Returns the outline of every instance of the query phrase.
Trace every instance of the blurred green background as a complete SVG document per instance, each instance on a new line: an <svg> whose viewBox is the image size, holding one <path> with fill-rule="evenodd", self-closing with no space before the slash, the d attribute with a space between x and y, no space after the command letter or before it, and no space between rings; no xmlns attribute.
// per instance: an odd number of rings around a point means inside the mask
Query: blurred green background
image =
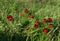
<svg viewBox="0 0 60 41"><path fill-rule="evenodd" d="M0 41L60 41L60 0L0 0ZM23 11L25 8L28 8L30 10L30 12L32 12L35 17L38 18L41 22L43 18L45 17L45 18L52 17L54 21L53 22L56 27L54 29L51 29L50 33L47 34L43 34L43 32L40 31L42 29L38 28L38 29L33 29L33 24L34 24L35 19L30 20L32 23L28 25L31 27L31 30L28 31L24 30L24 26L22 27L20 26L20 23L22 25L24 24L25 26L27 20L29 20L29 18L27 18L28 15L27 15L21 18L19 16L21 13L25 13ZM10 22L10 21L7 20L7 18L6 18L8 15L12 15L14 19L13 21ZM39 17L38 17L39 16ZM26 18L27 18L27 19ZM25 24L24 24L25 23ZM18 24L19 24L19 25ZM39 30L40 29L40 30ZM40 32L40 33L39 32Z"/></svg>

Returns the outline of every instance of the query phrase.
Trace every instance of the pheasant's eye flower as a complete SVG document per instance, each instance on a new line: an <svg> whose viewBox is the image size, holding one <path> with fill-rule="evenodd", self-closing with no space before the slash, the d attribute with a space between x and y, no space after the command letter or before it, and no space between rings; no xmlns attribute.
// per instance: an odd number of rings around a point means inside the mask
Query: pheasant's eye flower
<svg viewBox="0 0 60 41"><path fill-rule="evenodd" d="M49 27L52 28L55 26L53 24L49 24Z"/></svg>
<svg viewBox="0 0 60 41"><path fill-rule="evenodd" d="M8 16L7 17L8 21L12 21L13 19L14 18L10 15Z"/></svg>
<svg viewBox="0 0 60 41"><path fill-rule="evenodd" d="M39 20L36 20L35 24L38 25L40 24Z"/></svg>
<svg viewBox="0 0 60 41"><path fill-rule="evenodd" d="M47 19L43 19L43 22L46 23L47 21Z"/></svg>
<svg viewBox="0 0 60 41"><path fill-rule="evenodd" d="M27 8L23 10L25 11L23 12L28 13L29 12Z"/></svg>
<svg viewBox="0 0 60 41"><path fill-rule="evenodd" d="M29 18L33 18L35 17L31 14L30 13Z"/></svg>
<svg viewBox="0 0 60 41"><path fill-rule="evenodd" d="M34 26L36 29L40 23L39 20L36 20Z"/></svg>
<svg viewBox="0 0 60 41"><path fill-rule="evenodd" d="M44 28L43 31L44 33L48 33L48 29L46 28Z"/></svg>
<svg viewBox="0 0 60 41"><path fill-rule="evenodd" d="M39 26L35 24L34 23L34 28L37 28Z"/></svg>
<svg viewBox="0 0 60 41"><path fill-rule="evenodd" d="M48 18L47 20L48 22L52 22L52 18Z"/></svg>

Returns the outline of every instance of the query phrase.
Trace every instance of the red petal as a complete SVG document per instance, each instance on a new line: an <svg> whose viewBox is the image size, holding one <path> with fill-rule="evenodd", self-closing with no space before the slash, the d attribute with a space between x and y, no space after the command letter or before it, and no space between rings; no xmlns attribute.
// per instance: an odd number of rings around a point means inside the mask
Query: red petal
<svg viewBox="0 0 60 41"><path fill-rule="evenodd" d="M47 19L44 19L43 22L46 23L47 21Z"/></svg>
<svg viewBox="0 0 60 41"><path fill-rule="evenodd" d="M47 22L48 20L48 22L52 22L52 18L48 18Z"/></svg>
<svg viewBox="0 0 60 41"><path fill-rule="evenodd" d="M44 33L48 33L48 29L46 28L44 28L43 31Z"/></svg>
<svg viewBox="0 0 60 41"><path fill-rule="evenodd" d="M37 28L39 26L35 24L34 27L35 28Z"/></svg>
<svg viewBox="0 0 60 41"><path fill-rule="evenodd" d="M34 18L32 14L31 15L30 13L29 18Z"/></svg>
<svg viewBox="0 0 60 41"><path fill-rule="evenodd" d="M54 25L53 24L49 24L49 27L52 28L53 28Z"/></svg>
<svg viewBox="0 0 60 41"><path fill-rule="evenodd" d="M40 24L39 20L36 20L35 24L38 25Z"/></svg>
<svg viewBox="0 0 60 41"><path fill-rule="evenodd" d="M27 13L28 13L28 9L25 9L24 12Z"/></svg>
<svg viewBox="0 0 60 41"><path fill-rule="evenodd" d="M7 19L10 21L14 20L12 19L14 18L10 15L6 17L8 18Z"/></svg>

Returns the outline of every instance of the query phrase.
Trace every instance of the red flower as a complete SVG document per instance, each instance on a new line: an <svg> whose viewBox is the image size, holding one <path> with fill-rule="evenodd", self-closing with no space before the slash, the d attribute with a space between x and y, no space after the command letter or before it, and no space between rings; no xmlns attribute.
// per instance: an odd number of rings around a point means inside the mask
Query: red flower
<svg viewBox="0 0 60 41"><path fill-rule="evenodd" d="M44 19L43 22L46 23L47 21L47 19Z"/></svg>
<svg viewBox="0 0 60 41"><path fill-rule="evenodd" d="M25 11L23 12L28 13L28 9L27 8L23 10Z"/></svg>
<svg viewBox="0 0 60 41"><path fill-rule="evenodd" d="M40 24L39 20L36 20L35 24L38 25Z"/></svg>
<svg viewBox="0 0 60 41"><path fill-rule="evenodd" d="M43 31L44 33L48 33L48 29L46 28L44 28Z"/></svg>
<svg viewBox="0 0 60 41"><path fill-rule="evenodd" d="M30 13L29 18L33 18L35 17L31 14Z"/></svg>
<svg viewBox="0 0 60 41"><path fill-rule="evenodd" d="M14 18L10 15L8 16L7 17L8 21L12 21L13 19Z"/></svg>
<svg viewBox="0 0 60 41"><path fill-rule="evenodd" d="M49 27L52 28L55 26L53 24L49 24Z"/></svg>
<svg viewBox="0 0 60 41"><path fill-rule="evenodd" d="M39 26L35 24L34 23L34 28L37 28Z"/></svg>
<svg viewBox="0 0 60 41"><path fill-rule="evenodd" d="M36 20L35 24L34 25L35 28L37 28L40 23L39 20Z"/></svg>
<svg viewBox="0 0 60 41"><path fill-rule="evenodd" d="M52 18L48 18L47 20L48 22L52 22Z"/></svg>

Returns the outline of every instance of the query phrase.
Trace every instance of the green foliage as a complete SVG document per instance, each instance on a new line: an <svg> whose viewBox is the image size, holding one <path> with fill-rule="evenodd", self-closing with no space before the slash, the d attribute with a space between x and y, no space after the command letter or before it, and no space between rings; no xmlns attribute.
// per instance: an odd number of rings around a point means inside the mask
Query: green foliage
<svg viewBox="0 0 60 41"><path fill-rule="evenodd" d="M24 0L24 2L20 0L0 0L0 41L60 41L60 27L59 29L60 25L60 0L52 0L54 1L48 0L49 1L45 0L41 0L35 1L37 0L32 0L32 2L27 0L26 1L26 3ZM44 25L43 20L45 17L46 19L49 18L50 16L53 20L52 23L54 24L54 28L50 29L48 26L49 23L45 23ZM36 20L37 19L41 22L42 26L38 26L38 28L36 29L34 28L34 24ZM46 34L42 32L44 31L42 31L44 27L45 27L49 29L49 32ZM12 21L8 21L7 18L8 15L12 15L13 16L13 20ZM30 19L29 17L30 13L32 13L34 17L35 18ZM27 8L28 8L29 12L28 13L24 13L24 9ZM21 12L23 14L24 14L21 18L20 16ZM28 30L24 29L27 27L31 28Z"/></svg>

